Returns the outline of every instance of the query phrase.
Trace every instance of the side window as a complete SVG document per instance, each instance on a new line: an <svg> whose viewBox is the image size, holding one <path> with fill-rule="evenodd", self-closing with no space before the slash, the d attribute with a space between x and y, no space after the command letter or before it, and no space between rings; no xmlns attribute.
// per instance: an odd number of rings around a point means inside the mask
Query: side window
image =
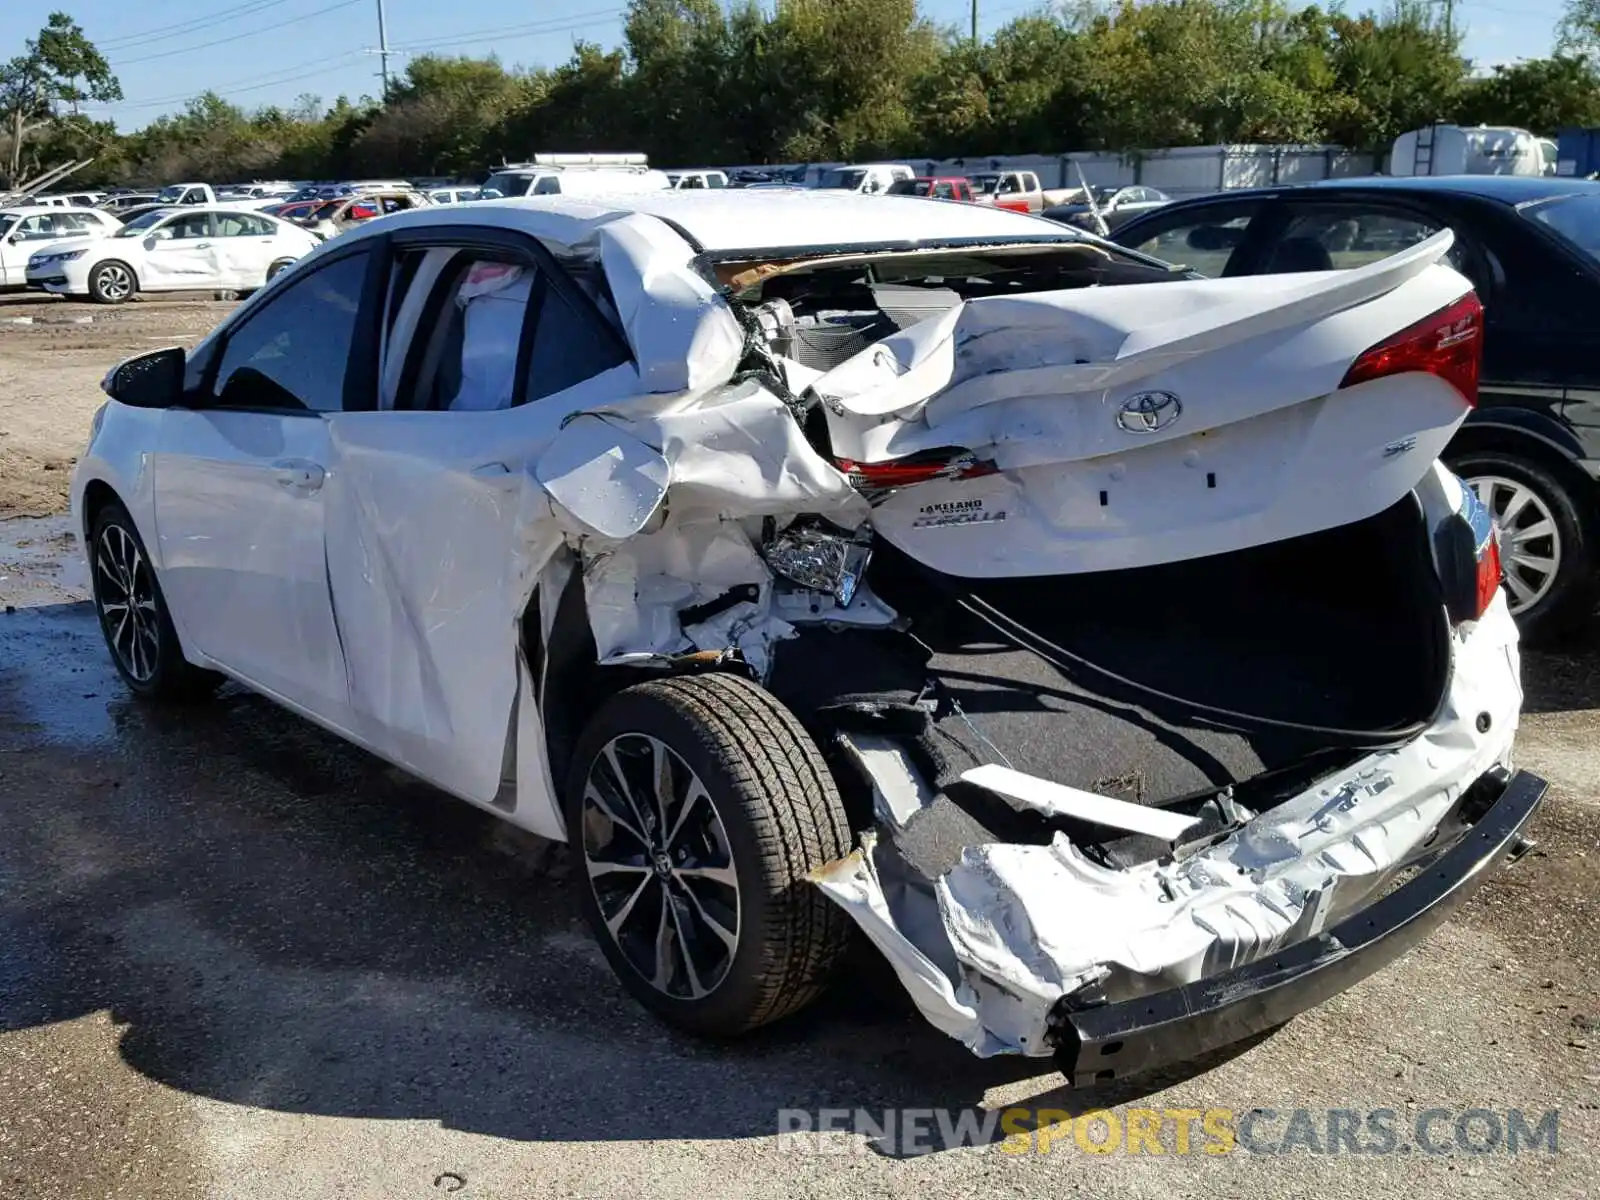
<svg viewBox="0 0 1600 1200"><path fill-rule="evenodd" d="M1005 175L1000 177L996 191L999 194L1010 194L1017 191L1017 180L1015 176L1011 175Z"/></svg>
<svg viewBox="0 0 1600 1200"><path fill-rule="evenodd" d="M1035 192L1041 190L1037 177L1031 173L1027 173L1023 175L1023 189L1028 192Z"/></svg>
<svg viewBox="0 0 1600 1200"><path fill-rule="evenodd" d="M539 178L533 190L534 194L559 194L561 190L561 182L558 176L544 176Z"/></svg>
<svg viewBox="0 0 1600 1200"><path fill-rule="evenodd" d="M90 222L75 212L62 212L55 217L55 230L58 237L84 237L88 235Z"/></svg>
<svg viewBox="0 0 1600 1200"><path fill-rule="evenodd" d="M217 219L217 236L232 237L246 236L252 232L249 220L242 214L228 213L219 215Z"/></svg>
<svg viewBox="0 0 1600 1200"><path fill-rule="evenodd" d="M714 172L705 177L705 183L708 188L713 189L722 189L727 187L727 181L725 176L719 172Z"/></svg>
<svg viewBox="0 0 1600 1200"><path fill-rule="evenodd" d="M1414 245L1438 231L1439 225L1412 215L1387 211L1350 208L1309 212L1290 219L1268 257L1265 271L1343 270L1367 265Z"/></svg>
<svg viewBox="0 0 1600 1200"><path fill-rule="evenodd" d="M1230 216L1220 213L1209 216L1191 215L1186 219L1144 236L1142 240L1132 244L1132 248L1171 263L1183 265L1206 277L1223 277L1236 251L1244 239L1255 214L1251 212Z"/></svg>
<svg viewBox="0 0 1600 1200"><path fill-rule="evenodd" d="M55 236L54 232L53 215L46 214L31 216L23 219L19 227L20 240L45 240Z"/></svg>
<svg viewBox="0 0 1600 1200"><path fill-rule="evenodd" d="M941 181L935 185L934 192L934 197L942 199L954 199L954 187L947 181Z"/></svg>
<svg viewBox="0 0 1600 1200"><path fill-rule="evenodd" d="M529 364L525 401L531 402L560 392L626 361L628 356L617 339L601 326L599 317L590 310L577 308L557 287L546 287L537 318Z"/></svg>
<svg viewBox="0 0 1600 1200"><path fill-rule="evenodd" d="M218 407L319 412L341 411L346 371L351 360L368 261L365 250L340 259L293 280L227 337L211 393Z"/></svg>

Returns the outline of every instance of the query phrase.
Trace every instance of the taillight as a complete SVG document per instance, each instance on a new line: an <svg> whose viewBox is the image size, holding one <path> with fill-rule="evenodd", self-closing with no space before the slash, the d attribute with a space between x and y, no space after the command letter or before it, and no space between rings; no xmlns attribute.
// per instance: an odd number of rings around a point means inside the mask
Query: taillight
<svg viewBox="0 0 1600 1200"><path fill-rule="evenodd" d="M1454 624L1480 619L1494 600L1503 579L1498 535L1492 515L1467 482L1461 481L1461 498L1456 512L1439 526L1436 532L1436 554L1447 608Z"/></svg>
<svg viewBox="0 0 1600 1200"><path fill-rule="evenodd" d="M1480 618L1492 602L1502 583L1503 574L1497 536L1491 536L1485 549L1480 554L1477 561L1476 616Z"/></svg>
<svg viewBox="0 0 1600 1200"><path fill-rule="evenodd" d="M1430 373L1448 382L1458 390L1469 407L1476 405L1482 349L1483 307L1475 293L1470 292L1457 301L1365 351L1348 369L1340 386L1346 387L1376 379L1411 372Z"/></svg>
<svg viewBox="0 0 1600 1200"><path fill-rule="evenodd" d="M940 479L967 479L996 474L997 468L993 462L978 459L973 452L961 449L939 449L925 452L902 459L877 463L863 463L846 459L836 460L836 465L858 489L871 492L891 490Z"/></svg>

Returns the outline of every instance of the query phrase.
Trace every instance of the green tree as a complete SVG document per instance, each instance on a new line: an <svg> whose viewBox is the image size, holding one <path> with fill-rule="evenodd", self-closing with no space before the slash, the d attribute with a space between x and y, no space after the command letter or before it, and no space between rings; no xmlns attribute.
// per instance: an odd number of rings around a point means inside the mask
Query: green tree
<svg viewBox="0 0 1600 1200"><path fill-rule="evenodd" d="M105 59L72 18L64 12L52 12L36 37L25 42L24 52L0 67L0 120L9 142L7 177L13 187L21 180L27 138L64 122L81 120L80 107L86 101L109 103L122 99L121 87Z"/></svg>
<svg viewBox="0 0 1600 1200"><path fill-rule="evenodd" d="M1463 124L1511 125L1550 136L1564 126L1592 127L1600 124L1600 72L1592 59L1566 55L1495 67L1490 76L1472 81L1465 88L1455 117Z"/></svg>

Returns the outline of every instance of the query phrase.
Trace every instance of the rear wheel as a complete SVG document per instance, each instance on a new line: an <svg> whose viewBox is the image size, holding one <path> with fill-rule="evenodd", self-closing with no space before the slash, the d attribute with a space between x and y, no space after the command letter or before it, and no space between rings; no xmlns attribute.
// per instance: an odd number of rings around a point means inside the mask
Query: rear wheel
<svg viewBox="0 0 1600 1200"><path fill-rule="evenodd" d="M705 675L652 682L621 691L603 706L581 738L565 801L570 840L585 869L575 872L581 906L614 972L637 1000L674 1025L701 1034L732 1036L796 1012L820 994L849 943L846 917L807 880L808 873L848 852L849 830L836 788L815 744L790 712L763 690L738 676Z"/></svg>
<svg viewBox="0 0 1600 1200"><path fill-rule="evenodd" d="M108 260L97 265L90 274L89 288L92 299L102 304L119 304L129 299L138 289L137 277L130 266L118 260Z"/></svg>
<svg viewBox="0 0 1600 1200"><path fill-rule="evenodd" d="M130 689L142 697L163 701L186 701L208 697L223 680L216 673L193 666L185 660L152 564L130 516L119 503L107 503L94 516L90 532L92 591L96 610L114 665Z"/></svg>
<svg viewBox="0 0 1600 1200"><path fill-rule="evenodd" d="M295 260L286 258L275 261L271 264L267 270L265 278L268 283L279 274L293 265Z"/></svg>
<svg viewBox="0 0 1600 1200"><path fill-rule="evenodd" d="M1596 565L1585 514L1563 481L1540 462L1500 451L1481 451L1463 456L1449 464L1472 488L1493 515L1500 532L1502 564L1509 607L1523 634L1531 640L1559 636L1592 614L1596 598Z"/></svg>

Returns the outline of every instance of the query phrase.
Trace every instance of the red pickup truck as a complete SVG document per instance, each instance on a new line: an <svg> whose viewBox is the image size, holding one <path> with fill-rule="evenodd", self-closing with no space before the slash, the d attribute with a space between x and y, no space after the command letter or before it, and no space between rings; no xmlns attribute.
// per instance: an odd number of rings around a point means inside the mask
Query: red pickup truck
<svg viewBox="0 0 1600 1200"><path fill-rule="evenodd" d="M897 181L889 189L889 195L909 195L971 203L975 200L969 180L964 177L935 177L927 176Z"/></svg>

